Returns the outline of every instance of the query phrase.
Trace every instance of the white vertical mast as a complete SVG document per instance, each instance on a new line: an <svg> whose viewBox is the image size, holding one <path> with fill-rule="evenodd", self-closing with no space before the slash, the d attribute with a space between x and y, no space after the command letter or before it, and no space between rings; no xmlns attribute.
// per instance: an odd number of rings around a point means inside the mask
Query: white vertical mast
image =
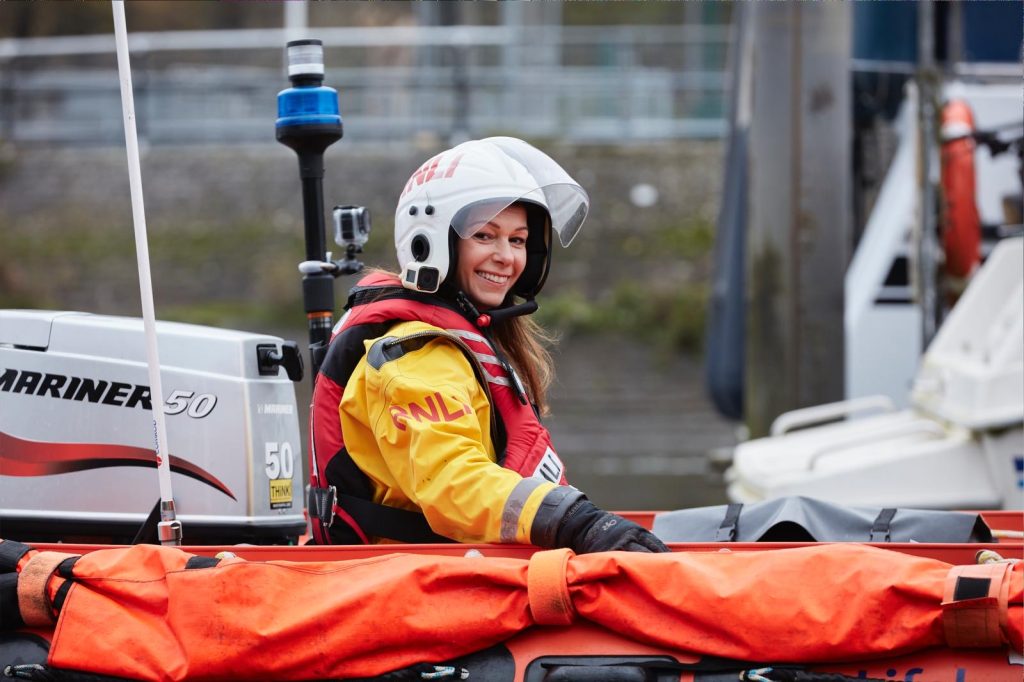
<svg viewBox="0 0 1024 682"><path fill-rule="evenodd" d="M134 227L150 386L160 495L160 521L158 527L158 537L162 545L181 545L181 523L176 520L167 447L167 439L155 322L155 317L142 186L133 92L129 59L124 0L112 0L118 66L123 113Z"/></svg>

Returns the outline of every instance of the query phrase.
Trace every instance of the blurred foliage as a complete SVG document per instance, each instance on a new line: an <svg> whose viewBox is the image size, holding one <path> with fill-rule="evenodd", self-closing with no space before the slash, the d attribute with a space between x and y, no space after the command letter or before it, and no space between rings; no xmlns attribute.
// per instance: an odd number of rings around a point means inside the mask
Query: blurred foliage
<svg viewBox="0 0 1024 682"><path fill-rule="evenodd" d="M596 300L586 298L578 292L568 292L545 296L537 314L538 323L562 337L618 333L648 342L666 354L679 352L698 353L702 350L706 309L710 288L705 282L684 283L674 288L656 289L634 279L619 281Z"/></svg>
<svg viewBox="0 0 1024 682"><path fill-rule="evenodd" d="M263 302L251 301L224 301L220 300L193 302L185 304L161 306L158 319L224 328L266 332L269 329L278 329L290 322L290 326L298 326L298 314L301 309L297 296L296 299L269 305Z"/></svg>
<svg viewBox="0 0 1024 682"><path fill-rule="evenodd" d="M709 275L715 228L710 221L696 216L682 222L672 219L645 232L634 230L601 235L611 246L601 257L612 262L597 265L598 277L610 276L608 284L586 294L576 288L546 290L541 298L537 318L546 328L564 336L620 333L645 341L667 354L683 353L698 354L702 351L707 302L710 294ZM559 255L559 262L575 258L571 249Z"/></svg>
<svg viewBox="0 0 1024 682"><path fill-rule="evenodd" d="M694 217L681 225L674 222L657 227L648 234L643 234L631 231L621 235L618 249L624 254L632 258L666 258L672 260L696 261L709 254L712 248L714 239L714 226L707 220L698 217Z"/></svg>
<svg viewBox="0 0 1024 682"><path fill-rule="evenodd" d="M300 278L295 269L295 254L303 253L300 234L282 234L266 224L246 223L215 226L197 223L150 230L150 250L160 319L259 331L303 324ZM620 253L631 272L620 272L595 294L584 294L577 289L549 286L541 298L538 322L562 336L622 333L651 344L666 353L700 353L709 287L699 265L709 259L713 230L707 221L696 221L655 229L646 240L626 233L612 255ZM67 228L61 231L8 231L0 220L5 260L0 266L0 307L50 308L75 306L73 290L90 281L90 297L98 283L112 291L132 291L133 297L110 296L117 304L97 312L137 315L135 248L132 238L113 238L115 228L99 229L84 222L69 221ZM394 269L390 235L383 228L362 258L368 264ZM354 278L339 279L336 291L339 312ZM659 278L658 263L672 263L673 275ZM573 250L558 255L561 262L570 259ZM47 273L44 286L37 285L40 272Z"/></svg>
<svg viewBox="0 0 1024 682"><path fill-rule="evenodd" d="M27 289L14 285L14 277L8 264L0 261L0 308L52 308L45 296Z"/></svg>
<svg viewBox="0 0 1024 682"><path fill-rule="evenodd" d="M240 223L214 226L199 222L170 226L151 224L148 237L156 300L161 318L222 326L248 326L276 321L280 325L282 311L291 311L296 320L302 321L299 278L293 258L282 258L280 254L301 254L303 249L301 235L285 235L264 223ZM135 246L130 225L97 225L84 217L68 217L62 230L15 230L0 220L4 261L0 268L0 307L79 307L109 314L138 315L138 283Z"/></svg>
<svg viewBox="0 0 1024 682"><path fill-rule="evenodd" d="M705 218L693 217L684 222L670 221L651 230L646 236L633 231L592 235L595 241L607 240L609 245L596 262L588 263L593 271L610 275L610 281L595 292L584 293L572 285L551 280L539 299L538 321L546 328L561 336L585 336L622 333L650 344L667 353L699 354L703 347L705 312L710 290L708 279L715 226ZM390 229L377 232L376 228L363 259L367 264L394 270L395 266ZM569 248L557 252L558 265L553 267L552 280L558 280L562 269L571 264L591 260L581 249ZM345 290L355 280L343 280L338 284L338 303L340 308Z"/></svg>

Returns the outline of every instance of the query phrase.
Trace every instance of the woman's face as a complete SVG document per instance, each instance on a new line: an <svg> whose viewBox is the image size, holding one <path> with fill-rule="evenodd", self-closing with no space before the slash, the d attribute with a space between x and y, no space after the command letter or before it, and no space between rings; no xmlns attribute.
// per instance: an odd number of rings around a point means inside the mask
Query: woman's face
<svg viewBox="0 0 1024 682"><path fill-rule="evenodd" d="M526 209L518 205L511 205L492 217L488 218L493 208L485 206L479 208L479 220L484 221L474 235L466 239L458 239L458 249L457 283L478 308L484 310L500 306L511 288L522 273L526 263L526 244L528 233ZM468 222L473 223L472 212Z"/></svg>

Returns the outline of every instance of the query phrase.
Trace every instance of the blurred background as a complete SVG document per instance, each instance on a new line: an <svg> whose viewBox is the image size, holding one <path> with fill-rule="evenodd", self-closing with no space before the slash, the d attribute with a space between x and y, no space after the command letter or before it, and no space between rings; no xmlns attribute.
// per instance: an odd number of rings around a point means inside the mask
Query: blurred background
<svg viewBox="0 0 1024 682"><path fill-rule="evenodd" d="M919 105L909 115L926 141L937 141L937 110L947 80L1020 89L1021 2L852 4L664 2L616 3L153 2L126 4L157 312L162 319L273 333L306 345L298 263L303 258L301 193L294 154L273 139L277 92L286 87L283 43L293 38L320 38L325 46L326 84L339 90L345 137L326 152L325 202L368 206L374 223L365 262L393 269L393 213L399 189L424 159L462 140L500 134L522 137L554 156L589 192L593 203L585 228L569 250L557 250L537 318L559 336L550 425L573 482L604 508L661 509L724 503L722 468L738 440L767 433L770 421L787 409L842 399L877 386L851 388L846 274L900 141L899 115L911 90ZM0 16L0 307L49 308L138 316L140 309L111 14L107 3L1 3ZM939 215L933 211L937 146L925 145L907 187L923 196L914 239L899 239L874 286L895 288L910 333L891 340L893 361L902 366L857 370L897 382L885 388L900 396L952 299L935 245ZM1011 151L995 169L987 224L1013 224L1020 164ZM988 115L995 127L1020 120L1020 106ZM308 403L308 381L297 385L300 407ZM339 305L352 278L337 282Z"/></svg>

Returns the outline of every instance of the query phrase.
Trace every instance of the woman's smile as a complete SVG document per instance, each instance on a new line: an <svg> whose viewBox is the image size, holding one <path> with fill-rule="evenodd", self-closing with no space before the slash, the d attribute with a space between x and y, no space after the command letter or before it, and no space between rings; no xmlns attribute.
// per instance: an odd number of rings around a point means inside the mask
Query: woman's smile
<svg viewBox="0 0 1024 682"><path fill-rule="evenodd" d="M510 278L510 276L506 275L493 274L488 272L477 271L476 274L489 282L500 285L504 285Z"/></svg>

